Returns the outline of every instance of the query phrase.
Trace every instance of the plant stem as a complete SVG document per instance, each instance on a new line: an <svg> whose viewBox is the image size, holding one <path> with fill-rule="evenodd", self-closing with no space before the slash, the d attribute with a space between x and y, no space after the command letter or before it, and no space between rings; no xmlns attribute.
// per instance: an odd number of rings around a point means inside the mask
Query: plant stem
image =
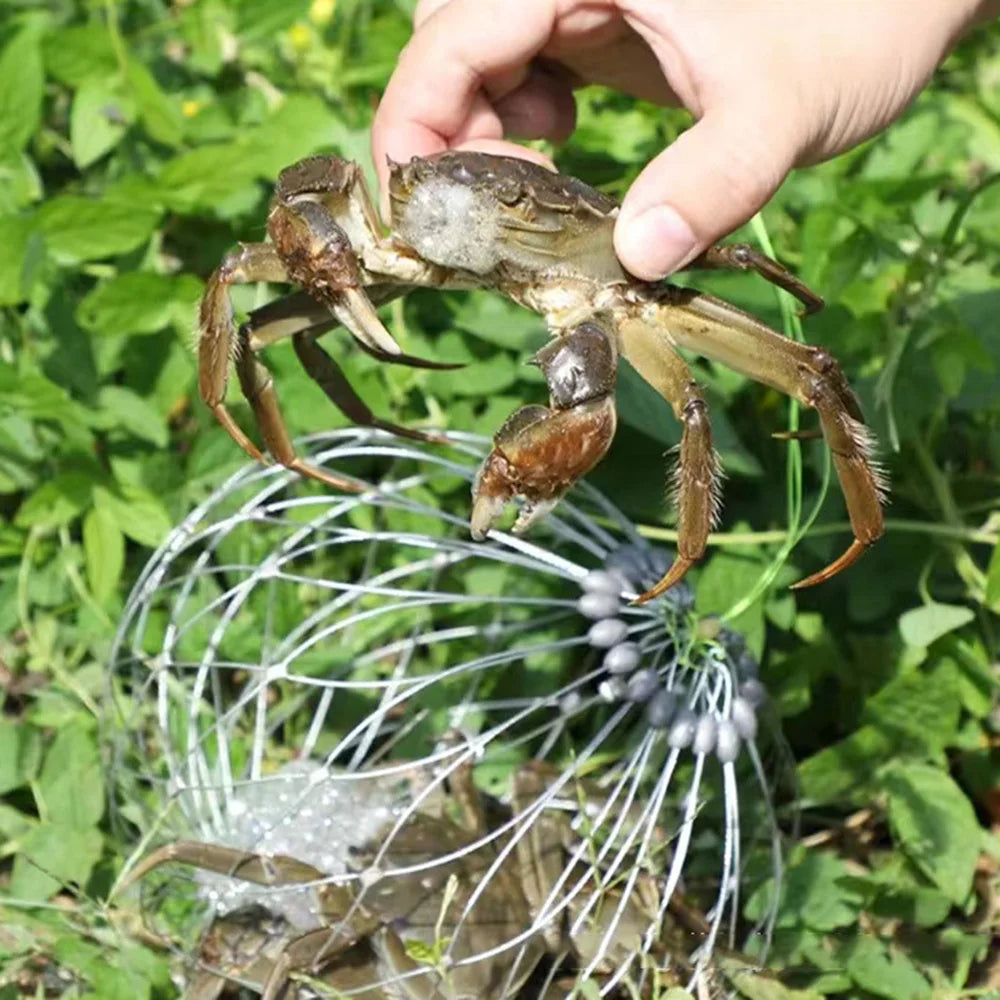
<svg viewBox="0 0 1000 1000"><path fill-rule="evenodd" d="M923 534L972 544L995 545L1000 541L1000 533L957 525L907 519L885 519L886 532ZM787 531L783 529L752 532L717 532L709 535L707 544L715 546L749 546L780 543L787 540ZM640 535L651 540L677 543L678 531L647 524L641 524L636 527ZM819 537L851 531L850 522L842 521L815 526L807 530L802 537Z"/></svg>

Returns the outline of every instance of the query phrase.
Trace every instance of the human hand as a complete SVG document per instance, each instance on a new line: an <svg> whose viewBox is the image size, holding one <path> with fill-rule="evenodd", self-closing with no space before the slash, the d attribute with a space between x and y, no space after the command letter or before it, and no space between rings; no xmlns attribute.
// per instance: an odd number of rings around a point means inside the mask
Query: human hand
<svg viewBox="0 0 1000 1000"><path fill-rule="evenodd" d="M683 105L697 122L643 170L625 197L615 231L615 249L627 270L650 281L680 268L713 243L748 220L772 196L792 167L828 159L882 130L905 109L964 30L979 19L1000 13L1000 0L848 0L835 4L806 4L777 0L524 0L420 0L415 18L416 29L387 87L372 130L376 165L384 172L387 156L397 161L461 146L537 158L530 150L503 141L506 135L563 140L575 126L572 87L593 81L666 105Z"/></svg>

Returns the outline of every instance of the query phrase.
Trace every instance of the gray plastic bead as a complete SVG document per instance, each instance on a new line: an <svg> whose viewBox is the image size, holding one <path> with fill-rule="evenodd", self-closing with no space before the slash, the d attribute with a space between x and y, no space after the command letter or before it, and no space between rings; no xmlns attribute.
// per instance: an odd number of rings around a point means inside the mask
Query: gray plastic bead
<svg viewBox="0 0 1000 1000"><path fill-rule="evenodd" d="M601 593L616 597L620 595L622 588L620 576L606 570L592 570L584 576L580 583L581 588L588 593Z"/></svg>
<svg viewBox="0 0 1000 1000"><path fill-rule="evenodd" d="M738 693L750 703L755 708L759 707L767 698L767 691L763 684L754 677L743 682L738 689Z"/></svg>
<svg viewBox="0 0 1000 1000"><path fill-rule="evenodd" d="M723 719L718 722L717 727L715 752L720 762L726 764L734 762L739 755L741 743L737 728L731 720Z"/></svg>
<svg viewBox="0 0 1000 1000"><path fill-rule="evenodd" d="M677 702L676 694L668 688L662 688L651 697L646 706L647 720L652 727L658 729L665 729L673 718Z"/></svg>
<svg viewBox="0 0 1000 1000"><path fill-rule="evenodd" d="M606 669L613 674L620 674L629 673L637 667L640 660L640 648L635 642L623 642L611 647L605 656L603 664Z"/></svg>
<svg viewBox="0 0 1000 1000"><path fill-rule="evenodd" d="M607 649L623 641L627 634L629 628L623 620L612 618L608 618L596 622L588 631L588 640L591 646L598 648L603 648Z"/></svg>
<svg viewBox="0 0 1000 1000"><path fill-rule="evenodd" d="M745 651L736 659L736 667L738 675L753 680L757 678L759 671L759 665L757 661L751 653Z"/></svg>
<svg viewBox="0 0 1000 1000"><path fill-rule="evenodd" d="M647 701L656 693L660 686L660 681L657 672L651 668L645 668L636 672L628 679L627 686L628 697L632 702L643 703Z"/></svg>
<svg viewBox="0 0 1000 1000"><path fill-rule="evenodd" d="M612 617L617 613L620 607L620 601L616 595L599 591L591 591L581 595L577 602L577 609L584 616L591 619L598 620Z"/></svg>
<svg viewBox="0 0 1000 1000"><path fill-rule="evenodd" d="M740 737L748 741L754 740L757 734L758 722L754 706L749 699L741 695L733 699L731 707L731 716L732 722Z"/></svg>
<svg viewBox="0 0 1000 1000"><path fill-rule="evenodd" d="M716 747L718 728L717 720L709 715L703 715L696 723L692 746L694 753L701 755L711 753Z"/></svg>
<svg viewBox="0 0 1000 1000"><path fill-rule="evenodd" d="M572 691L563 696L559 701L559 708L562 714L569 716L575 714L580 708L583 702L581 694L577 691Z"/></svg>
<svg viewBox="0 0 1000 1000"><path fill-rule="evenodd" d="M667 742L672 748L681 749L688 747L693 740L698 719L690 709L682 708L677 714L668 734Z"/></svg>
<svg viewBox="0 0 1000 1000"><path fill-rule="evenodd" d="M598 688L598 692L601 698L610 703L619 702L624 698L627 692L627 686L625 681L620 677L615 676L607 679L601 682Z"/></svg>

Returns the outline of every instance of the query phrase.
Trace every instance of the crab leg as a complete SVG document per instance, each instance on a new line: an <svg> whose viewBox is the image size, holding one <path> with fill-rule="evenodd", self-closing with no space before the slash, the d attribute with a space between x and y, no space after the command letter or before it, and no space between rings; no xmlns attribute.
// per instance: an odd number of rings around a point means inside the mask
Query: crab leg
<svg viewBox="0 0 1000 1000"><path fill-rule="evenodd" d="M288 281L286 269L274 248L266 244L248 244L227 255L210 278L202 302L200 316L201 331L199 343L199 390L202 398L228 433L253 460L264 462L261 452L236 423L224 402L230 359L235 356L236 370L244 393L253 410L267 448L279 463L337 489L359 493L365 488L363 484L328 472L298 458L284 422L268 369L255 359L249 346L236 332L229 292L230 284L264 281Z"/></svg>
<svg viewBox="0 0 1000 1000"><path fill-rule="evenodd" d="M241 351L236 360L236 370L243 392L252 408L266 446L271 455L282 465L303 475L321 482L334 488L350 492L361 492L367 488L367 484L331 473L302 459L298 456L279 407L271 373L268 368L256 359L250 351Z"/></svg>
<svg viewBox="0 0 1000 1000"><path fill-rule="evenodd" d="M261 1000L278 1000L292 972L304 972L314 976L322 972L323 968L336 958L354 947L367 936L376 932L380 921L372 919L357 923L342 923L334 927L318 927L292 939L275 959L261 991ZM338 990L331 995L344 996ZM365 986L369 983L358 983Z"/></svg>
<svg viewBox="0 0 1000 1000"><path fill-rule="evenodd" d="M714 245L688 264L687 268L718 269L729 269L752 271L791 294L803 304L805 314L811 314L824 307L824 300L795 275L778 262L762 253L748 243Z"/></svg>
<svg viewBox="0 0 1000 1000"><path fill-rule="evenodd" d="M314 337L307 331L293 336L293 344L296 354L308 375L316 382L335 406L358 426L378 428L402 437L436 443L447 443L447 439L439 435L405 427L377 417L355 392L340 368L323 348L316 343Z"/></svg>
<svg viewBox="0 0 1000 1000"><path fill-rule="evenodd" d="M852 564L884 531L882 507L887 489L883 474L872 458L874 439L865 423L857 400L835 359L824 349L788 339L742 311L718 299L690 290L667 287L660 291L662 323L674 343L720 362L756 381L767 384L817 411L825 439L832 453L855 538L846 551L825 568L794 585L796 589L819 584Z"/></svg>
<svg viewBox="0 0 1000 1000"><path fill-rule="evenodd" d="M318 900L326 925L306 932L288 942L270 970L262 994L264 1000L275 1000L292 970L315 969L318 963L327 962L379 928L381 921L358 906L347 889L327 881L324 873L310 865L285 855L270 856L205 842L181 840L163 846L145 857L121 884L124 890L161 865L172 862L190 865L196 868L274 888L299 884L315 883ZM350 921L339 919L349 912L353 914Z"/></svg>
<svg viewBox="0 0 1000 1000"><path fill-rule="evenodd" d="M200 334L198 347L199 367L199 391L203 400L229 434L252 459L263 461L263 455L236 423L225 404L230 362L239 349L229 291L229 285L262 281L286 281L287 277L284 266L271 246L264 244L248 244L226 255L220 266L209 278L200 309Z"/></svg>
<svg viewBox="0 0 1000 1000"><path fill-rule="evenodd" d="M215 844L189 840L179 840L165 845L150 853L133 869L122 883L123 890L145 877L148 873L166 863L178 863L266 886L277 886L300 883L321 882L325 877L324 873L305 863L283 855L268 856Z"/></svg>
<svg viewBox="0 0 1000 1000"><path fill-rule="evenodd" d="M248 340L252 350L256 352L280 340L307 333L314 339L340 326L340 321L329 313L329 309L304 292L295 292L253 310L241 328L240 335ZM434 361L405 353L387 353L358 341L358 346L366 353L383 362L430 370L453 370L464 367L464 363ZM369 300L376 309L412 290L408 285L379 284L366 287Z"/></svg>
<svg viewBox="0 0 1000 1000"><path fill-rule="evenodd" d="M644 380L660 392L670 404L683 429L675 475L674 494L677 507L678 549L675 561L661 580L633 603L642 604L658 596L681 580L694 563L704 555L709 532L717 520L720 507L719 482L721 474L718 456L714 448L706 402L686 363L670 345L669 336L664 330L631 320L620 325L624 355Z"/></svg>
<svg viewBox="0 0 1000 1000"><path fill-rule="evenodd" d="M308 291L319 301L323 303L360 343L387 354L400 354L401 349L384 326L363 287L363 279L357 257L348 236L323 206L313 201L301 200L290 203L280 202L272 207L268 220L268 228L277 252L286 264L288 278Z"/></svg>

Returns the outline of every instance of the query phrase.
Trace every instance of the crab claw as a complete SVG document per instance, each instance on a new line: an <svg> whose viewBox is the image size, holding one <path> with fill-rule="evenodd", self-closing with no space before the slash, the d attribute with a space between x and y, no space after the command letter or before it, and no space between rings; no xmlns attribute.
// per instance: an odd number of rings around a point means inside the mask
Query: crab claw
<svg viewBox="0 0 1000 1000"><path fill-rule="evenodd" d="M551 409L538 405L525 406L515 412L503 425L494 438L494 447L481 466L473 485L473 505L469 528L474 539L482 540L499 519L508 503L518 497L526 501L513 528L514 533L522 533L552 509L566 491L601 460L611 445L616 425L616 414L613 397L606 397L566 409Z"/></svg>

